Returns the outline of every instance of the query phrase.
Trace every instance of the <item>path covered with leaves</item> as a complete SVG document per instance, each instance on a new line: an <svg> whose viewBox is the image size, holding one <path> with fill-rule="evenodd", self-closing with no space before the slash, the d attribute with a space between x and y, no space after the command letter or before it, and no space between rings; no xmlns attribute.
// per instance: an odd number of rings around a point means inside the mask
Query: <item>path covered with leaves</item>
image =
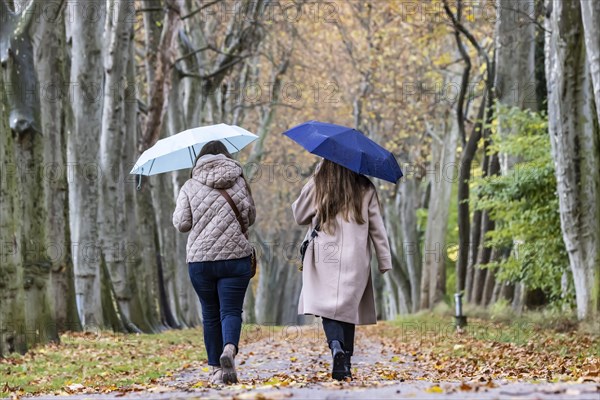
<svg viewBox="0 0 600 400"><path fill-rule="evenodd" d="M74 345L68 342L54 348L40 348L32 355L14 359L10 371L6 368L9 360L0 361L0 372L35 377L35 371L28 366L42 367L45 356L49 362L67 351L76 356L64 368L89 368L83 376L74 370L62 376L59 370L47 373L43 381L17 387L14 380L0 378L0 394L17 398L31 393L44 398L98 399L121 398L235 398L239 399L324 398L386 398L479 399L483 398L556 399L600 399L600 342L597 337L578 333L557 333L517 324L513 326L473 321L467 330L458 335L447 320L432 318L358 328L356 355L353 359L353 374L355 378L352 382L337 382L330 379L330 357L319 325L283 327L247 326L244 331L242 349L237 359L240 383L231 387L207 384L208 368L202 347L201 330L192 330L137 337L103 335L95 340L105 341L93 351L86 349L87 342ZM59 375L62 381L52 385Z"/></svg>

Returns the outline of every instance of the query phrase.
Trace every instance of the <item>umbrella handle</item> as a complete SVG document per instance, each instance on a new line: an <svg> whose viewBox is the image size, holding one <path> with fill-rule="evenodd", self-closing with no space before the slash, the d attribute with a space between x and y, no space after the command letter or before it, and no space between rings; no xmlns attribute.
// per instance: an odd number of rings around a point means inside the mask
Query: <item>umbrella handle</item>
<svg viewBox="0 0 600 400"><path fill-rule="evenodd" d="M143 169L143 167L141 171L138 175L138 184L136 188L137 191L140 191L141 189L142 179Z"/></svg>

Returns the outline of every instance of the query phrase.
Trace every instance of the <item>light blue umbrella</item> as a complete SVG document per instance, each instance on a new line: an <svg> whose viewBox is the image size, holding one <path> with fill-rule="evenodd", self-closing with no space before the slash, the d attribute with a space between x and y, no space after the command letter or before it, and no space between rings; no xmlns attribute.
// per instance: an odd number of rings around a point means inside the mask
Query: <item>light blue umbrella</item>
<svg viewBox="0 0 600 400"><path fill-rule="evenodd" d="M219 124L207 126L190 129L158 141L141 155L129 174L144 175L148 176L183 169L192 168L197 155L205 144L214 140L218 140L224 144L230 153L237 152L258 138L258 136L236 125Z"/></svg>

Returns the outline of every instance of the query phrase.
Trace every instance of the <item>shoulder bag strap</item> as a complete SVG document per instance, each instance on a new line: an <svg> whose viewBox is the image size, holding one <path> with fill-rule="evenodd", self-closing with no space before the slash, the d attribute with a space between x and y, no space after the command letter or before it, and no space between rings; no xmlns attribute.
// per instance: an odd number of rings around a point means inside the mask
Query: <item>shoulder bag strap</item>
<svg viewBox="0 0 600 400"><path fill-rule="evenodd" d="M242 232L246 237L248 236L247 231L247 229L243 223L242 217L237 207L232 199L228 193L223 189L217 189L222 196L223 196L234 212L237 220L240 225Z"/></svg>

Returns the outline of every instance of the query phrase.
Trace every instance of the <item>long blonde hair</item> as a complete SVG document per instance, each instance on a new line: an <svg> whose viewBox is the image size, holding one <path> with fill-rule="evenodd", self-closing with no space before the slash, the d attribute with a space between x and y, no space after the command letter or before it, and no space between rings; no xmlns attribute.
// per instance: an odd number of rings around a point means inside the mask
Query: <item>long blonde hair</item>
<svg viewBox="0 0 600 400"><path fill-rule="evenodd" d="M364 193L373 186L372 182L366 177L328 160L323 160L314 177L316 193L316 203L317 213L321 229L328 233L333 233L335 230L335 218L341 212L344 220L349 222L351 218L358 224L364 224L365 220L362 216L362 205Z"/></svg>

